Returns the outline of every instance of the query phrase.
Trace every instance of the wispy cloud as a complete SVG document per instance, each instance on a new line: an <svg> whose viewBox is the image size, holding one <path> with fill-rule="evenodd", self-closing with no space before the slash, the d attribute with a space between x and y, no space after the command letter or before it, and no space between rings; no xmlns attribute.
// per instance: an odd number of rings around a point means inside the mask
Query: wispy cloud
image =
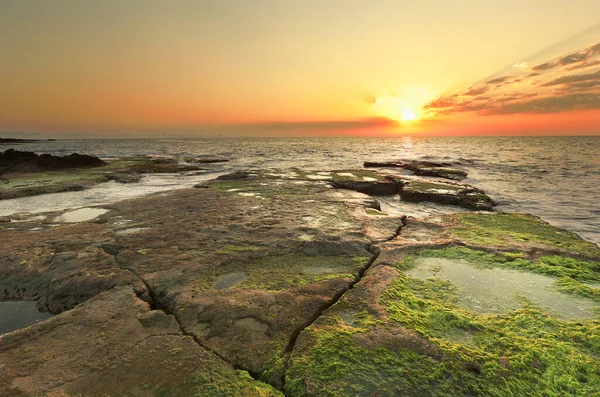
<svg viewBox="0 0 600 397"><path fill-rule="evenodd" d="M600 80L600 71L591 74L573 75L569 75L560 77L546 83L542 84L542 86L552 86L564 84L568 84L580 82L595 81Z"/></svg>
<svg viewBox="0 0 600 397"><path fill-rule="evenodd" d="M568 52L542 62L535 62L532 67L527 61L516 62L506 73L497 75L453 93L439 97L427 104L425 108L430 114L443 115L466 112L484 115L522 113L542 113L561 112L582 109L600 109L600 42L577 51Z"/></svg>

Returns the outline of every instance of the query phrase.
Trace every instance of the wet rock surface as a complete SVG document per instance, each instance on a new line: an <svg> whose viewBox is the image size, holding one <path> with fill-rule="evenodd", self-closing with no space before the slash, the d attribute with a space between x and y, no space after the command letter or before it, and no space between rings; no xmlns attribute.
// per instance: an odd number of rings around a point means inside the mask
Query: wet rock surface
<svg viewBox="0 0 600 397"><path fill-rule="evenodd" d="M437 181L423 180L408 180L404 179L402 183L400 194L403 201L417 202L428 201L443 204L450 204L460 206L469 209L491 211L496 204L485 192L480 189L464 184Z"/></svg>
<svg viewBox="0 0 600 397"><path fill-rule="evenodd" d="M111 181L122 183L129 183L138 182L143 174L154 173L176 173L205 170L197 164L180 164L175 158L153 158L144 156L124 158L107 162L91 156L74 154L63 157L44 155L39 156L32 152L20 152L10 149L4 152L4 157L0 157L0 200L24 197L45 194L84 190L100 183Z"/></svg>
<svg viewBox="0 0 600 397"><path fill-rule="evenodd" d="M399 161L381 162L364 162L364 168L402 168L410 171L414 174L420 176L440 177L441 178L453 180L461 180L467 178L467 173L464 171L459 169L453 168L454 164L450 163L423 161L411 160L397 160Z"/></svg>
<svg viewBox="0 0 600 397"><path fill-rule="evenodd" d="M537 390L548 395L592 395L600 379L599 316L592 308L600 299L600 248L572 234L528 215L466 212L417 218L383 212L374 197L358 192L359 182L376 186L393 184L400 204L417 179L365 170L309 171L294 169L241 171L202 184L202 189L185 189L103 206L108 211L82 223L49 225L46 220L25 219L13 230L3 230L0 245L0 299L36 301L38 308L57 315L0 337L0 394L4 396L217 396L505 395ZM587 303L587 318L564 318L545 301L538 305L528 296L510 296L510 305L495 305L502 311L475 310L464 301L481 296L470 290L472 279L487 281L496 270L540 274L553 295ZM461 264L462 279L451 279L453 263ZM445 181L459 192L471 188Z"/></svg>
<svg viewBox="0 0 600 397"><path fill-rule="evenodd" d="M597 307L600 303L600 250L593 244L531 216L522 214L487 214L464 213L420 219L409 218L397 237L379 245L380 255L360 282L299 336L290 358L284 390L287 395L317 396L410 395L493 395L528 394L531 390L548 395L584 395L596 393L600 364L597 356L600 346L595 343L600 325Z"/></svg>

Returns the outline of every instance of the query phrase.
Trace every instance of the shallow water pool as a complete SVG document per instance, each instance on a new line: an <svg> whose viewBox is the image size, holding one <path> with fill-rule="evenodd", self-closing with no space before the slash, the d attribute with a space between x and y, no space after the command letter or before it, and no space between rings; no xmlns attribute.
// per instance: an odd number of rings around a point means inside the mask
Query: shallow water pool
<svg viewBox="0 0 600 397"><path fill-rule="evenodd" d="M600 304L588 299L574 297L558 291L552 286L557 279L549 276L509 269L479 267L464 260L437 258L416 258L416 267L405 272L409 276L422 279L437 278L448 281L457 286L460 304L471 311L482 313L503 313L522 307L522 298L527 299L542 309L558 317L569 319L588 319L597 317L600 310Z"/></svg>

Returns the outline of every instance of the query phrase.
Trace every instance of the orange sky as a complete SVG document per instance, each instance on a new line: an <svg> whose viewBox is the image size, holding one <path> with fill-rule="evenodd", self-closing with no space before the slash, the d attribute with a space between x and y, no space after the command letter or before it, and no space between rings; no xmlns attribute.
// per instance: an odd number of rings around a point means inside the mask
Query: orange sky
<svg viewBox="0 0 600 397"><path fill-rule="evenodd" d="M511 0L488 2L469 0L442 2L435 0L410 1L308 0L274 1L270 0L174 1L147 0L82 2L77 0L36 1L32 0L4 0L0 6L0 132L22 131L45 134L104 134L112 136L166 134L178 135L365 134L600 134L600 98L594 75L600 68L593 63L600 55L592 49L589 57L563 63L562 58L600 43L600 3L596 0ZM528 76L533 67L554 61L557 65L543 70L543 77L524 79L510 87L497 87L493 77ZM542 94L536 102L514 99L509 109L506 99L525 92ZM430 106L434 98L453 100L452 106L441 109ZM574 75L582 75L567 85L558 79ZM575 35L590 26L598 26L581 35ZM487 95L470 95L476 90Z"/></svg>

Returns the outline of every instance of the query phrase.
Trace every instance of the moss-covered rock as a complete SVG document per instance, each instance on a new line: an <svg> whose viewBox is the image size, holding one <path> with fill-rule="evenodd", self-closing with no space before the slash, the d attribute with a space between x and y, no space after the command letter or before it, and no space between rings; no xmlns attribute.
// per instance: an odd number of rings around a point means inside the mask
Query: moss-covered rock
<svg viewBox="0 0 600 397"><path fill-rule="evenodd" d="M506 213L488 214L471 214L467 213L454 216L447 216L446 220L452 223L452 233L466 243L484 246L511 246L528 247L543 245L562 249L593 257L600 257L600 249L594 244L581 238L572 232L552 226L539 218L528 214L510 214Z"/></svg>
<svg viewBox="0 0 600 397"><path fill-rule="evenodd" d="M443 396L468 395L491 395L582 396L594 394L600 378L599 344L600 318L583 321L565 320L551 315L524 299L520 308L501 314L473 312L462 306L459 299L462 293L453 283L437 278L420 279L403 273L412 257L407 257L397 269L383 263L375 268L335 306L330 309L311 327L302 334L291 357L285 387L288 396L430 395ZM505 266L509 259L468 252L461 257L491 266ZM417 255L448 257L457 255L446 251L429 251ZM586 272L584 264L579 270Z"/></svg>

